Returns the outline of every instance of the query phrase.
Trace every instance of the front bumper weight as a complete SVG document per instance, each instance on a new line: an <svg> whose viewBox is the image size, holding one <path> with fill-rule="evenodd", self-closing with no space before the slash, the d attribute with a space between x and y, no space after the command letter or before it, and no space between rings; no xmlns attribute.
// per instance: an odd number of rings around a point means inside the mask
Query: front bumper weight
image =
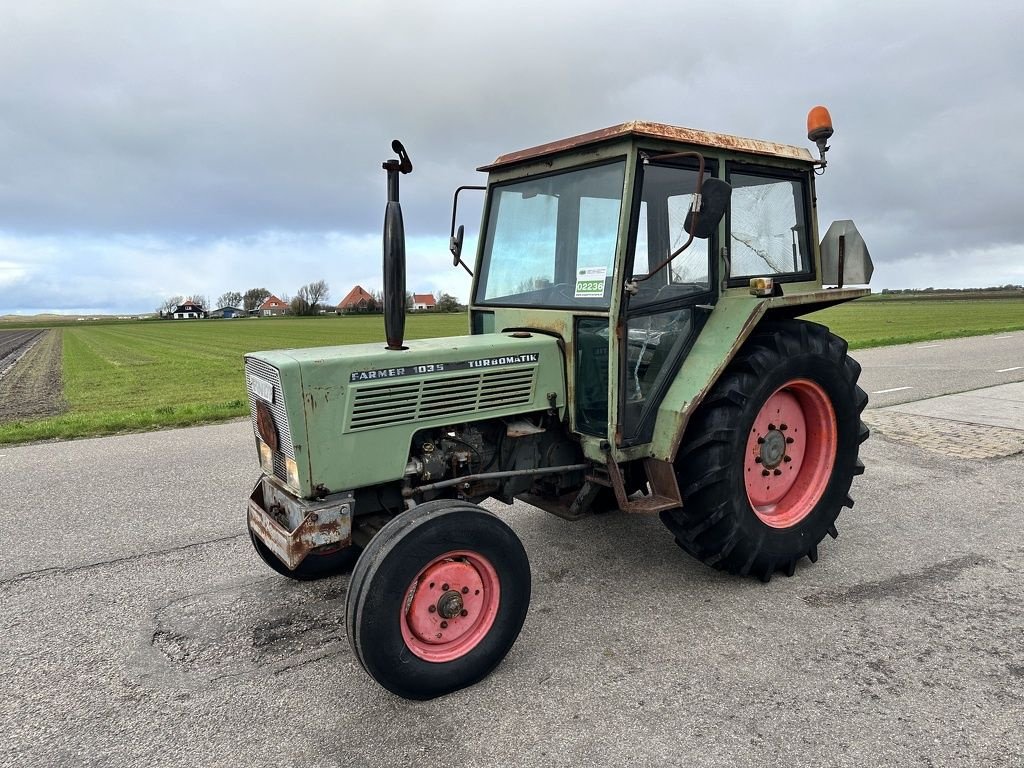
<svg viewBox="0 0 1024 768"><path fill-rule="evenodd" d="M343 547L351 545L351 524L354 507L354 494L350 491L339 492L313 502L297 498L275 478L263 474L251 493L248 504L248 521L251 531L291 570L295 570L310 552L318 548L333 545Z"/></svg>

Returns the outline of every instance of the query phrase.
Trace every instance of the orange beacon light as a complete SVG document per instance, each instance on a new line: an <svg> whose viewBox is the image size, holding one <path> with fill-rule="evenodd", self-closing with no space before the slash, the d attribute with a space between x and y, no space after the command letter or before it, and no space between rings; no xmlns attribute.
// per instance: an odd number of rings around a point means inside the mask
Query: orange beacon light
<svg viewBox="0 0 1024 768"><path fill-rule="evenodd" d="M831 117L827 108L819 105L812 108L808 113L807 120L808 139L816 143L820 156L820 163L823 168L826 163L824 156L828 150L827 141L834 133Z"/></svg>

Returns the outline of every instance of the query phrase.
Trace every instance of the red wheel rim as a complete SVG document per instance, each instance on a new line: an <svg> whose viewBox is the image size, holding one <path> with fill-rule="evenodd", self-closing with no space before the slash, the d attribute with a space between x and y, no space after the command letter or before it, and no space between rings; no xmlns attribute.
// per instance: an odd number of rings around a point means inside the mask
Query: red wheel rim
<svg viewBox="0 0 1024 768"><path fill-rule="evenodd" d="M486 637L496 619L500 598L500 583L496 570L489 560L476 552L459 550L446 553L432 560L415 578L407 591L400 615L400 627L405 644L413 654L424 660L438 663L452 661L469 653Z"/></svg>
<svg viewBox="0 0 1024 768"><path fill-rule="evenodd" d="M788 528L801 522L811 511L823 495L830 479L836 456L837 432L835 412L829 397L820 385L808 379L794 379L779 388L765 401L755 419L748 437L744 461L744 478L747 496L753 511L762 522L774 528Z"/></svg>

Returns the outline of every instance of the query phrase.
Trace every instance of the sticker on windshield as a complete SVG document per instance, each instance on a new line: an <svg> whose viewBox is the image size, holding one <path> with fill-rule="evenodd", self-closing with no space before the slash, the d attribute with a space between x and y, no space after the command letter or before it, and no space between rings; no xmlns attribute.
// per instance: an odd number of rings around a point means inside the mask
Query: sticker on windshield
<svg viewBox="0 0 1024 768"><path fill-rule="evenodd" d="M604 298L607 269L606 265L599 267L587 267L581 268L577 271L574 298Z"/></svg>

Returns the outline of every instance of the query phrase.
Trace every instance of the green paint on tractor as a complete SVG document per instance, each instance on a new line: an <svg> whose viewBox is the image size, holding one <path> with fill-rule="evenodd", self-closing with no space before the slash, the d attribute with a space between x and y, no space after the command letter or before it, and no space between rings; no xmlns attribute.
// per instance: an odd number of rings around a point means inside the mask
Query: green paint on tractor
<svg viewBox="0 0 1024 768"><path fill-rule="evenodd" d="M845 341L799 316L870 293L867 288L844 286L844 276L870 280L871 258L852 221L839 222L820 240L815 180L824 170L832 119L817 106L808 117L808 138L818 146L818 158L798 147L652 123L628 123L505 155L481 169L487 173L479 243L471 265L462 257L463 227L450 231L454 266L472 272L469 336L404 342L405 244L398 183L414 166L400 141L391 145L397 156L385 162L388 196L384 227L385 343L250 353L245 363L256 450L264 474L248 501L249 528L256 550L272 569L298 580L328 576L353 567L346 607L348 637L361 664L381 685L408 698L429 698L479 681L500 661L517 637L529 603L529 565L515 533L478 502L521 500L567 519L614 511L658 515L683 549L712 567L768 581L777 570L792 576L800 559L817 560L824 537L838 535L835 521L862 466L857 453L868 433L859 417L867 401Z"/></svg>
<svg viewBox="0 0 1024 768"><path fill-rule="evenodd" d="M401 480L406 470L413 437L420 430L443 427L455 420L469 422L515 417L525 413L565 412L565 361L556 339L544 334L494 334L410 341L398 357L377 344L287 350L246 356L270 364L279 372L287 419L295 446L299 485L294 489L301 498L315 498L319 489L353 489Z"/></svg>

